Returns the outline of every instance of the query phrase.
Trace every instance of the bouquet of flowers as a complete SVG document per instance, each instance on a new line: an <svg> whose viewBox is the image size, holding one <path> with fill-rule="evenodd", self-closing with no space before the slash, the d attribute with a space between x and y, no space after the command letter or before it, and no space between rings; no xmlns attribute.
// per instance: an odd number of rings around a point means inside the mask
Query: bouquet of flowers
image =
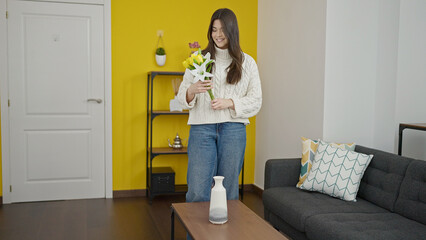
<svg viewBox="0 0 426 240"><path fill-rule="evenodd" d="M203 82L210 77L213 77L213 74L211 74L212 64L215 61L212 59L210 59L210 52L203 56L201 53L201 49L198 49L198 52L193 53L192 55L183 62L183 66L188 69L190 70L190 71L194 77L194 82L197 82L199 80ZM211 100L213 100L214 96L211 90L209 88L208 92L210 96Z"/></svg>

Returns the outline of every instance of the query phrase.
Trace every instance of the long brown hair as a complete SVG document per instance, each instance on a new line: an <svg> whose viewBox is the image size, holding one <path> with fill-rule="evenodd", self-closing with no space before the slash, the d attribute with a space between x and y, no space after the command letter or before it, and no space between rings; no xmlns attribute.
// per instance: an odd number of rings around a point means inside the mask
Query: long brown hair
<svg viewBox="0 0 426 240"><path fill-rule="evenodd" d="M222 8L215 11L212 16L207 35L209 43L207 47L203 50L203 54L210 52L212 59L215 59L215 44L212 38L213 22L218 19L220 20L224 30L224 33L228 40L228 51L232 59L232 63L228 66L227 83L231 84L235 84L239 82L242 76L242 70L243 54L240 46L239 39L239 30L236 16L232 10L226 8Z"/></svg>

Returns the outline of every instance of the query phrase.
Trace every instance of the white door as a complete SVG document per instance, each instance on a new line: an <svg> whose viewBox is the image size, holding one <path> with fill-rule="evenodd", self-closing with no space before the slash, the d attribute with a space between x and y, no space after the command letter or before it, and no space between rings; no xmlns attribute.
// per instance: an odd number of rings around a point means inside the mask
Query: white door
<svg viewBox="0 0 426 240"><path fill-rule="evenodd" d="M10 108L9 106L10 126L11 201L15 202L105 197L104 114L104 63L103 6L46 2L39 2L8 0L8 55Z"/></svg>

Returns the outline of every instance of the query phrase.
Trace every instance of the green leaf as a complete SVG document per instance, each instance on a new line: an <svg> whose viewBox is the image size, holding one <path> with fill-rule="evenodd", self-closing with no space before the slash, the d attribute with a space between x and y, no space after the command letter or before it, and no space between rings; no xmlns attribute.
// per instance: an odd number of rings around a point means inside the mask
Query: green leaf
<svg viewBox="0 0 426 240"><path fill-rule="evenodd" d="M211 60L206 64L207 68L207 72L209 72L210 74L211 70L211 69L213 65L211 63L215 60Z"/></svg>

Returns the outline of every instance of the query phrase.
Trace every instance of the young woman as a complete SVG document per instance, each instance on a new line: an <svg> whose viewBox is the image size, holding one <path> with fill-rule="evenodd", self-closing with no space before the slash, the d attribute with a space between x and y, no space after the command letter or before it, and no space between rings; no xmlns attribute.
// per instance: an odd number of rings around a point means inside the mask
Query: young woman
<svg viewBox="0 0 426 240"><path fill-rule="evenodd" d="M261 85L257 65L252 57L242 52L239 42L239 31L236 16L231 10L226 8L216 10L212 16L208 31L208 47L202 51L204 56L208 51L215 60L212 72L214 76L209 80L193 82L194 78L188 70L186 71L178 93L178 98L181 104L189 108L189 117L188 124L191 125L188 146L188 164L187 177L188 191L186 195L186 202L210 201L210 194L214 176L225 176L223 183L226 190L228 199L238 199L239 182L238 177L242 167L246 143L246 126L249 122L248 118L254 116L259 112L262 101ZM212 100L207 92L211 88L216 99Z"/></svg>

